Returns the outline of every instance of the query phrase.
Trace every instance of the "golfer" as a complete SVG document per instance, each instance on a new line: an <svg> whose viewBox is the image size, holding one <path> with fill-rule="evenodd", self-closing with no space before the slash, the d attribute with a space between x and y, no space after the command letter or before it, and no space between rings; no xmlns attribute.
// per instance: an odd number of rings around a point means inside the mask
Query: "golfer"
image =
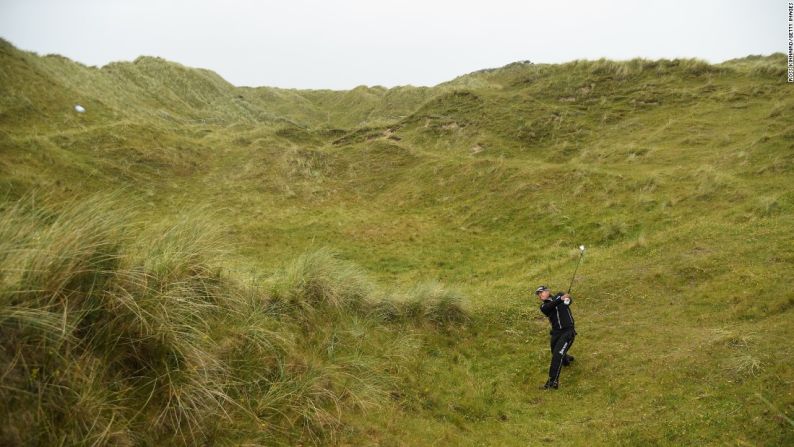
<svg viewBox="0 0 794 447"><path fill-rule="evenodd" d="M536 289L535 293L542 302L540 309L543 314L547 316L551 325L550 339L551 355L552 353L548 381L544 384L544 389L559 389L559 378L562 366L568 366L575 358L567 354L573 343L576 335L574 327L574 320L570 307L573 299L566 293L560 292L552 298L548 286L542 285Z"/></svg>

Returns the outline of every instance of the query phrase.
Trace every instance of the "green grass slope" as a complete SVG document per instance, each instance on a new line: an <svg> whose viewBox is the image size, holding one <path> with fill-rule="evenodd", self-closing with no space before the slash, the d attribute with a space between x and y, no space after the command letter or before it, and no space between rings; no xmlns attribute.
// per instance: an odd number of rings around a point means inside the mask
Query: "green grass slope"
<svg viewBox="0 0 794 447"><path fill-rule="evenodd" d="M27 253L28 258L6 257L3 266L5 427L4 440L34 445L57 439L136 444L330 443L384 445L541 445L563 439L574 445L783 445L794 442L791 349L786 342L794 333L794 288L789 280L794 257L794 101L786 93L784 55L752 56L715 65L696 60L577 61L555 65L520 63L472 73L432 88L361 87L345 92L233 87L214 74L150 57L94 69L54 56L42 57L0 45L0 185L9 253ZM547 326L530 291L539 283L566 288L582 242L589 248L574 289L577 322L576 363L563 372L561 389L554 393L539 391L548 365ZM136 348L148 339L128 326L171 331L162 323L106 319L100 295L146 307L175 287L185 296L174 309L189 337L151 353ZM89 278L53 288L36 279L20 281L18 272L49 271L30 255L68 243L59 259L86 259ZM280 340L257 364L228 346L262 330ZM105 383L121 383L80 414L61 416L54 408ZM213 242L194 240L202 231L182 231L174 249L158 249L164 228L215 227ZM109 190L98 211L57 205L57 201L95 200ZM181 255L222 246L225 253L187 262ZM191 384L183 401L165 400L167 386L179 391L182 382ZM168 358L186 359L174 384ZM71 374L58 380L40 375L46 369ZM140 277L166 284L151 293ZM94 246L111 247L97 255L80 254ZM130 356L149 366L124 366ZM76 102L87 107L84 115L71 111ZM167 318L147 309L142 318ZM32 426L37 438L20 436ZM455 303L465 296L465 314Z"/></svg>
<svg viewBox="0 0 794 447"><path fill-rule="evenodd" d="M0 329L2 333L3 409L0 436L3 445L207 445L326 443L335 440L347 412L377 409L386 394L399 392L402 378L391 366L418 351L414 338L466 321L455 294L434 284L428 293L409 292L401 301L378 289L361 270L322 250L300 257L257 284L243 284L212 265L224 254L216 227L194 215L186 215L178 222L147 222L145 229L129 221L134 206L120 204L114 196L98 196L89 200L57 207L20 202L3 209L0 269Z"/></svg>

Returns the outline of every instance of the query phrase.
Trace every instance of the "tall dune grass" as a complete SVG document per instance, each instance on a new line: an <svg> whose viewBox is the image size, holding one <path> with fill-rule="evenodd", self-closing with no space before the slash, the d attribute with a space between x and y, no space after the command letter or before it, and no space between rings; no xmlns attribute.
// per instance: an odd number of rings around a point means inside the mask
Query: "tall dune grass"
<svg viewBox="0 0 794 447"><path fill-rule="evenodd" d="M215 263L224 245L214 228L193 215L175 222L137 224L133 210L121 207L118 199L102 197L57 207L35 206L28 200L3 204L0 219L0 389L0 445L202 445L233 440L269 444L322 443L334 438L343 424L342 414L381 406L392 383L386 367L406 354L382 337L368 338L382 330L382 321L372 310L384 296L360 269L323 250L302 256L269 278L270 294L242 286L235 278L220 275ZM448 313L447 296L437 286L415 296L422 307L421 317L440 324L460 320L458 311Z"/></svg>

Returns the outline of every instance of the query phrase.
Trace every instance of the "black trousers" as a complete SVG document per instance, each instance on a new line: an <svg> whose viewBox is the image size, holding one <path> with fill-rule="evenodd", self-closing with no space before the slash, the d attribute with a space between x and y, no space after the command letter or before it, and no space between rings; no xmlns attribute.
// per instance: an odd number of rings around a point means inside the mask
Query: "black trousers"
<svg viewBox="0 0 794 447"><path fill-rule="evenodd" d="M550 344L552 356L549 371L549 381L558 381L562 366L569 364L567 353L571 347L575 339L576 334L575 329L571 328L557 332L552 332L550 339Z"/></svg>

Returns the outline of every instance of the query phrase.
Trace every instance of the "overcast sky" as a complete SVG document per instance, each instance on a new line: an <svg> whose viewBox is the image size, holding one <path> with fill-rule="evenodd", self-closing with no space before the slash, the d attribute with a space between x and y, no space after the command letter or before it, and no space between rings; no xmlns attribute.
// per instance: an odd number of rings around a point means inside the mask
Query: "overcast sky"
<svg viewBox="0 0 794 447"><path fill-rule="evenodd" d="M787 51L787 1L779 0L554 1L504 0L471 1L465 0L349 0L221 1L199 0L0 0L0 36L22 49L44 54L57 53L89 65L100 66L112 61L132 60L141 55L159 56L188 66L212 69L235 85L346 89L361 85L434 85L475 70L500 66L519 60L549 63L606 57L611 59L696 57L713 62L749 55Z"/></svg>

